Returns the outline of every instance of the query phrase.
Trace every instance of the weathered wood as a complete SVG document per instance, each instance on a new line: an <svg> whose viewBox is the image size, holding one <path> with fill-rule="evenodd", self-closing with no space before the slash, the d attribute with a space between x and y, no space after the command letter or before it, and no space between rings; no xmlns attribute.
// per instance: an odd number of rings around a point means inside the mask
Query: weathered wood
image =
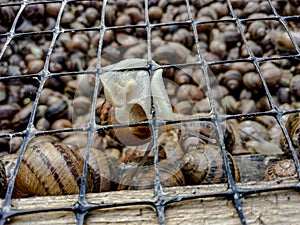
<svg viewBox="0 0 300 225"><path fill-rule="evenodd" d="M300 224L300 194L292 190L285 190L251 195L247 196L243 198L243 210L246 218L247 224ZM169 225L180 224L241 224L240 220L232 201L222 197L211 197L184 201L168 204L165 209L165 224ZM89 212L85 218L85 224L159 224L155 209L148 205L136 205L105 209L100 209ZM6 224L76 224L76 218L74 212L64 211L51 212L18 216L9 219ZM75 205L78 196L73 195L71 196L37 197L22 199L13 199L12 204L13 208L20 209L35 209L56 208ZM153 190L143 190L141 191L123 191L94 194L87 194L87 201L93 203L114 203L144 201L151 200L153 196ZM221 184L219 185L207 185L166 188L164 193L173 196L192 196L200 194L220 192L226 190L227 184ZM253 189L278 186L283 187L296 184L296 181L285 181L281 184L262 182L254 183L239 184L239 188L248 189Z"/></svg>

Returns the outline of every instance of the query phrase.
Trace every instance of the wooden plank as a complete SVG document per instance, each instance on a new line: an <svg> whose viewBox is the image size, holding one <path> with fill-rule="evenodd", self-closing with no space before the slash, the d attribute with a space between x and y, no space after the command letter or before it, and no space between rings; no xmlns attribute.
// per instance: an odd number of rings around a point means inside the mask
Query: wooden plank
<svg viewBox="0 0 300 225"><path fill-rule="evenodd" d="M246 218L247 224L300 224L300 194L292 190L284 190L258 194L247 196L243 198L243 210ZM221 224L236 225L241 223L232 201L222 197L211 197L178 202L167 205L165 211L165 224L175 225L176 224ZM148 205L135 205L104 209L100 209L89 212L85 218L85 224L158 224L158 221L155 209ZM76 224L76 218L74 212L59 211L18 216L9 219L8 224ZM74 205L76 203L78 196L67 196L37 197L22 199L12 199L12 205L14 209L38 209L55 208ZM144 201L151 200L153 196L153 190L142 190L140 191L125 191L91 194L87 194L87 201L95 203L114 203ZM217 185L207 185L167 188L163 191L170 196L192 196L200 194L220 192L227 189L227 184L221 184ZM239 188L250 189L269 187L283 187L296 184L296 181L285 181L281 184L262 182L239 184Z"/></svg>

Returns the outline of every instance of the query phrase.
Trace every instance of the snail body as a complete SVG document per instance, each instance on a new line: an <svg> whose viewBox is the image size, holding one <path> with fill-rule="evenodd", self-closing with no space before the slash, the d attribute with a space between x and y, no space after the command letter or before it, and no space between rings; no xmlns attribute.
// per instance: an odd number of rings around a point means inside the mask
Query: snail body
<svg viewBox="0 0 300 225"><path fill-rule="evenodd" d="M105 67L108 72L101 75L100 78L104 88L104 92L106 100L102 106L101 113L101 124L118 125L123 125L132 124L149 120L151 117L152 98L156 116L160 119L169 120L173 118L172 108L162 79L162 69L155 70L151 80L148 72L144 69L147 65L147 61L142 59L127 59L116 64ZM151 133L149 126L133 126L135 127L117 128L113 129L113 135L121 142L125 145L140 145L150 141ZM134 69L136 71L130 71L130 69Z"/></svg>

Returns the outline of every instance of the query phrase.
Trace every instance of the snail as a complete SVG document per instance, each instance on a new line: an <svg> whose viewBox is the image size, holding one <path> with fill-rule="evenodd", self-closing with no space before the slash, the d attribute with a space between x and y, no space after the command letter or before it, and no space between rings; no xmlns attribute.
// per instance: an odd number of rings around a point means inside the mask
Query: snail
<svg viewBox="0 0 300 225"><path fill-rule="evenodd" d="M300 81L300 76L299 74L294 76L293 76L290 82L289 89L290 89L290 93L292 94L294 98L298 100L299 98L300 100L300 87L299 89Z"/></svg>
<svg viewBox="0 0 300 225"><path fill-rule="evenodd" d="M248 31L251 36L253 40L258 41L262 40L265 36L267 32L267 28L268 29L265 24L261 21L255 21L251 23L248 28Z"/></svg>
<svg viewBox="0 0 300 225"><path fill-rule="evenodd" d="M297 176L297 172L293 159L283 159L272 164L267 168L264 174L263 179L266 181L270 181L285 178L296 178Z"/></svg>
<svg viewBox="0 0 300 225"><path fill-rule="evenodd" d="M93 192L102 192L116 190L116 182L117 184L119 179L118 177L118 173L117 169L119 164L116 158L111 157L108 155L103 151L93 148L90 149L89 161L89 165L93 170L94 171L93 176ZM86 148L80 148L79 152L83 159L85 158L86 150Z"/></svg>
<svg viewBox="0 0 300 225"><path fill-rule="evenodd" d="M72 146L59 143L41 142L36 144L28 146L22 159L16 179L13 194L13 198L18 198L34 196L57 195L75 194L79 193L84 162L85 150L77 150ZM112 170L107 159L104 159L103 153L94 149L91 149L91 157L88 167L86 177L86 192L97 192L110 190L111 184L111 178L116 177L115 175L109 175Z"/></svg>
<svg viewBox="0 0 300 225"><path fill-rule="evenodd" d="M154 188L155 184L155 169L153 164L150 165L132 168L126 171L123 175L118 186L118 190L125 190L127 189L132 190L149 189ZM166 159L162 160L158 163L159 171L159 175L160 181L163 187L168 187L181 186L185 185L184 177L178 165L177 164Z"/></svg>
<svg viewBox="0 0 300 225"><path fill-rule="evenodd" d="M290 114L286 122L286 127L287 131L292 143L293 147L294 147L298 157L300 156L300 152L299 146L300 148L299 137L299 131L300 119L299 121L300 116L299 113L292 113L294 114ZM283 133L281 135L280 141L280 145L284 153L288 155L291 155L290 149L289 148L285 137Z"/></svg>
<svg viewBox="0 0 300 225"><path fill-rule="evenodd" d="M71 148L60 144L48 142L41 142L26 149L16 178L13 195L14 198L30 197L35 195L39 196L48 195L58 195L75 194L79 192L84 161L80 155ZM86 182L86 188L87 192L91 192L93 189L91 171L87 173Z"/></svg>
<svg viewBox="0 0 300 225"><path fill-rule="evenodd" d="M207 144L208 145L196 146L199 144L196 140L192 140L188 138L185 143L187 152L184 156L181 161L182 165L182 171L185 178L186 184L191 185L200 184L204 184L223 183L227 181L226 171L225 166L222 155L221 148L219 147ZM236 182L240 180L239 170L234 158L228 152L227 154L229 161L232 174Z"/></svg>
<svg viewBox="0 0 300 225"><path fill-rule="evenodd" d="M106 101L103 104L101 112L101 124L104 125L108 124L119 125L117 124L126 125L146 121L151 119L151 106L153 101L154 110L157 118L165 120L171 120L173 116L172 108L166 91L164 85L162 77L162 69L156 70L150 79L148 72L142 69L147 66L147 61L143 59L127 59L116 64L105 67L106 72L101 75L100 79L103 84ZM141 126L119 128L115 128L112 132L117 139L125 145L139 145L148 142L151 138L151 132L149 127L145 125ZM159 66L156 63L152 62L155 66Z"/></svg>
<svg viewBox="0 0 300 225"><path fill-rule="evenodd" d="M287 32L281 31L277 31L276 37L274 41L277 48L278 49L282 51L294 51L295 48L294 45L291 40ZM295 40L298 45L299 45L300 41L300 35L299 31L292 31L290 32L292 36Z"/></svg>

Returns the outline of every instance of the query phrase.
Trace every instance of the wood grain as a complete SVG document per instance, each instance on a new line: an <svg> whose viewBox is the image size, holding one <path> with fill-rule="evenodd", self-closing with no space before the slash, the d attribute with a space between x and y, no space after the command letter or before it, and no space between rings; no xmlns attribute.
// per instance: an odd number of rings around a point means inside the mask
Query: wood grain
<svg viewBox="0 0 300 225"><path fill-rule="evenodd" d="M243 198L243 210L248 224L300 224L300 194L293 190L283 190L250 195ZM165 209L165 224L175 225L176 224L220 224L237 225L241 223L232 201L222 197L209 197L207 198L200 198L172 203L168 204ZM134 205L90 211L85 218L85 224L159 224L155 209L149 205ZM43 213L22 215L13 217L8 220L6 224L76 224L76 215L71 211L55 211ZM12 200L12 206L16 209L40 209L66 207L74 205L77 202L78 196L74 195L70 196L36 197ZM142 190L140 191L126 191L110 192L94 194L87 194L87 200L91 203L101 203L105 204L140 201L151 201L153 198L153 190ZM165 188L164 193L170 196L193 196L201 194L209 194L226 190L227 184L219 184L217 185L208 185ZM239 188L244 189L254 189L278 187L285 187L291 185L295 185L297 181L285 181L280 184L265 182L256 182L239 184Z"/></svg>

